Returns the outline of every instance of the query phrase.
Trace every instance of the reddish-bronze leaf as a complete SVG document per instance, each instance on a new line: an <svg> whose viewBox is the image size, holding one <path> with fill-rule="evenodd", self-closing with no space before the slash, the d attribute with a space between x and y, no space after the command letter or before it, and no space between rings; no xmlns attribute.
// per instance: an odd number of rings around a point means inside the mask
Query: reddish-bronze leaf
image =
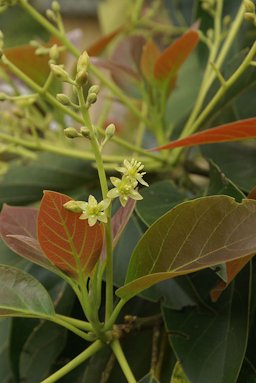
<svg viewBox="0 0 256 383"><path fill-rule="evenodd" d="M143 48L140 60L140 67L143 75L149 82L154 76L154 70L155 64L157 60L161 54L161 52L157 45L151 39L146 42L146 43L143 47Z"/></svg>
<svg viewBox="0 0 256 383"><path fill-rule="evenodd" d="M5 204L0 215L0 237L9 248L22 257L30 261L55 272L54 267L45 256L40 248L39 244L36 237L36 226L38 210L30 207L13 207Z"/></svg>
<svg viewBox="0 0 256 383"><path fill-rule="evenodd" d="M46 191L40 205L38 220L38 239L41 247L48 259L56 266L63 271L75 278L78 276L80 269L84 275L89 275L93 269L100 256L102 250L104 233L103 229L103 225L99 224L90 227L87 220L79 220L80 214L72 213L62 206L72 198L60 193L50 191Z"/></svg>
<svg viewBox="0 0 256 383"><path fill-rule="evenodd" d="M124 28L118 27L120 28L116 29L110 33L105 35L87 48L86 50L89 56L97 56L101 54L104 50L123 29Z"/></svg>
<svg viewBox="0 0 256 383"><path fill-rule="evenodd" d="M154 70L154 74L156 79L160 80L164 80L174 78L180 68L192 52L197 45L199 40L199 35L197 31L191 29L164 50L155 63Z"/></svg>
<svg viewBox="0 0 256 383"><path fill-rule="evenodd" d="M180 147L185 147L197 145L225 142L248 139L256 137L256 118L251 118L227 124L221 125L217 127L209 129L203 131L181 139L173 141L165 145L151 149L153 151L169 149Z"/></svg>

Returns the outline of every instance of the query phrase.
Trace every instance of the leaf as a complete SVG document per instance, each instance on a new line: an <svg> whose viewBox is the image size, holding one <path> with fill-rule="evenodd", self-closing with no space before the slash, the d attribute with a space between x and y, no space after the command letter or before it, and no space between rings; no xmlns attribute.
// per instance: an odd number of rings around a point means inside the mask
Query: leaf
<svg viewBox="0 0 256 383"><path fill-rule="evenodd" d="M225 175L227 177L233 182L242 190L248 192L255 186L256 180L255 174L256 160L256 148L250 145L246 145L245 143L232 142L230 143L226 143L211 145L202 146L201 150L205 158L211 159L218 165Z"/></svg>
<svg viewBox="0 0 256 383"><path fill-rule="evenodd" d="M174 368L172 378L170 383L190 383L187 378L181 366L180 362L177 361Z"/></svg>
<svg viewBox="0 0 256 383"><path fill-rule="evenodd" d="M161 54L161 52L157 45L154 43L152 39L150 39L144 44L140 60L140 68L144 77L150 82L154 77L154 69L155 63L158 58Z"/></svg>
<svg viewBox="0 0 256 383"><path fill-rule="evenodd" d="M209 162L210 168L209 172L210 180L209 186L207 191L207 195L227 195L233 197L237 202L241 202L244 198L246 198L243 192L229 179L228 179L218 166L212 161Z"/></svg>
<svg viewBox="0 0 256 383"><path fill-rule="evenodd" d="M116 212L112 218L112 222L113 240L113 249L116 246L131 217L134 210L136 204L136 200L129 199L125 207L120 207L117 212Z"/></svg>
<svg viewBox="0 0 256 383"><path fill-rule="evenodd" d="M0 215L0 235L5 244L16 253L22 257L30 261L48 269L56 273L56 270L43 253L36 238L36 229L38 210L34 208L26 207L12 207L5 204Z"/></svg>
<svg viewBox="0 0 256 383"><path fill-rule="evenodd" d="M9 318L0 318L0 337L1 341L0 352L0 381L3 383L8 383L12 381L12 374L10 366L9 353L9 338L11 327L11 319Z"/></svg>
<svg viewBox="0 0 256 383"><path fill-rule="evenodd" d="M8 171L0 181L0 206L2 203L15 204L26 204L30 202L36 201L42 198L43 189L47 189L61 191L70 190L89 183L95 179L96 173L88 161L81 161L81 159L69 158L64 156L48 153L38 153L37 160L33 160L29 162L20 161L16 161L12 163Z"/></svg>
<svg viewBox="0 0 256 383"><path fill-rule="evenodd" d="M16 316L29 315L37 317L54 316L54 308L51 300L45 288L34 278L25 272L10 266L0 265L0 316Z"/></svg>
<svg viewBox="0 0 256 383"><path fill-rule="evenodd" d="M166 331L170 331L170 343L188 378L191 383L232 383L236 382L241 368L247 346L251 303L250 299L251 293L251 271L249 265L224 293L216 304L210 306L211 311L203 311L196 308L189 308L185 310L179 311L164 309L163 313L166 327Z"/></svg>
<svg viewBox="0 0 256 383"><path fill-rule="evenodd" d="M56 266L60 269L76 278L80 271L86 276L91 273L101 254L103 243L103 225L99 224L90 227L87 220L79 220L80 215L69 211L62 206L72 198L60 193L46 191L40 205L38 220L38 239L41 247L47 258Z"/></svg>
<svg viewBox="0 0 256 383"><path fill-rule="evenodd" d="M171 149L179 147L185 147L205 144L223 142L227 142L237 140L241 140L248 139L256 137L256 118L251 118L242 120L219 126L214 128L208 129L203 131L181 139L173 141L165 145L151 149L153 151Z"/></svg>
<svg viewBox="0 0 256 383"><path fill-rule="evenodd" d="M89 56L96 56L100 55L109 44L122 32L123 28L121 27L120 27L109 33L105 35L99 39L94 43L89 46L86 50Z"/></svg>
<svg viewBox="0 0 256 383"><path fill-rule="evenodd" d="M141 195L143 196L143 200L136 206L136 211L144 223L149 226L155 222L159 218L173 207L187 199L186 195L180 191L172 181L166 180L162 180L164 181L159 181L151 185L150 188L143 188L141 191Z"/></svg>
<svg viewBox="0 0 256 383"><path fill-rule="evenodd" d="M157 60L154 67L154 74L156 79L161 80L165 80L171 77L174 78L182 65L186 60L197 45L199 40L199 35L197 31L193 30L189 30L172 44L164 50Z"/></svg>
<svg viewBox="0 0 256 383"><path fill-rule="evenodd" d="M132 296L158 282L181 275L186 274L221 263L254 254L256 250L256 202L252 200L245 200L241 203L237 203L233 198L226 196L211 196L197 199L180 204L167 213L152 225L140 240L133 253L129 266L126 278L126 284L117 291L117 295L123 297Z"/></svg>

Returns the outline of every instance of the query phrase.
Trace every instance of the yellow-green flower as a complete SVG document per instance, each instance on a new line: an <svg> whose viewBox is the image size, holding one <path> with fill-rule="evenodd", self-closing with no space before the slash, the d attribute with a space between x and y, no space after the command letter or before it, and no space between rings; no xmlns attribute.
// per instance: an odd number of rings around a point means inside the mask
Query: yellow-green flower
<svg viewBox="0 0 256 383"><path fill-rule="evenodd" d="M105 199L98 203L94 196L90 195L88 200L89 201L84 203L82 207L83 211L80 217L78 218L83 219L87 219L88 221L89 226L91 226L95 225L97 221L103 222L106 223L107 221L106 209L107 209L110 203L110 199Z"/></svg>
<svg viewBox="0 0 256 383"><path fill-rule="evenodd" d="M140 200L144 198L135 189L138 183L136 179L134 178L132 179L125 176L124 176L120 179L115 177L111 177L110 179L112 183L112 184L116 187L108 191L107 197L111 199L113 199L119 197L120 202L122 206L125 206L128 201L129 198L136 200Z"/></svg>
<svg viewBox="0 0 256 383"><path fill-rule="evenodd" d="M143 176L147 173L146 172L142 172L141 174L141 171L144 167L144 165L140 162L134 159L133 159L130 161L129 161L125 159L123 162L124 167L120 167L116 168L116 170L122 173L124 177L128 178L132 181L133 180L135 180L141 184L145 186L149 186L147 182L143 180Z"/></svg>

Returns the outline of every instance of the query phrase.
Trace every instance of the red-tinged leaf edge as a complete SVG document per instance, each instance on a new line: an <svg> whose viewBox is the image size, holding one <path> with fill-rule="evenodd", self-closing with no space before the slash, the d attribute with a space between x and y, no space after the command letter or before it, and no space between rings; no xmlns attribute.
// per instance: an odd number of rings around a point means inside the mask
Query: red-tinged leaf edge
<svg viewBox="0 0 256 383"><path fill-rule="evenodd" d="M155 63L154 70L154 75L157 80L164 80L169 79L175 77L178 71L198 44L199 40L199 34L195 29L191 29L179 38L162 52L162 53L158 58Z"/></svg>
<svg viewBox="0 0 256 383"><path fill-rule="evenodd" d="M86 50L89 56L96 56L100 55L115 38L116 37L123 31L123 27L119 27L110 33L105 35L98 40L94 43L89 46Z"/></svg>
<svg viewBox="0 0 256 383"><path fill-rule="evenodd" d="M190 136L184 138L169 142L168 144L150 149L150 151L156 151L172 149L180 147L188 147L197 145L210 144L242 140L254 138L256 137L256 118L251 118L247 119L241 120L231 123L222 125L196 133Z"/></svg>
<svg viewBox="0 0 256 383"><path fill-rule="evenodd" d="M79 220L80 214L71 212L62 206L72 199L68 196L57 192L49 191L45 191L40 205L37 224L38 232L38 239L41 247L47 258L58 268L73 278L78 278L80 273L86 276L90 275L100 256L102 251L104 234L104 228L102 224L97 224L90 227L87 220Z"/></svg>

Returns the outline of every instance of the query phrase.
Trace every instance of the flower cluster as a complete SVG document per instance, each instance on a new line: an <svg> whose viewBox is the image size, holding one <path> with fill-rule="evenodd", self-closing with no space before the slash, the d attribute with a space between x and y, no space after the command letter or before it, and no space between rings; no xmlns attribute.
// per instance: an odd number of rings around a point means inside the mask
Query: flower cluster
<svg viewBox="0 0 256 383"><path fill-rule="evenodd" d="M82 213L79 218L82 219L87 219L88 221L89 226L91 226L95 225L97 221L99 221L105 223L107 222L106 208L107 209L110 203L110 199L105 199L98 203L94 196L90 195L88 199L88 202L71 200L64 204L64 206L66 209L75 213Z"/></svg>
<svg viewBox="0 0 256 383"><path fill-rule="evenodd" d="M148 186L147 182L143 180L143 176L147 173L141 171L144 167L141 162L137 161L133 159L130 161L124 159L123 165L125 166L116 168L116 170L123 174L121 179L115 177L111 177L110 179L115 188L111 189L107 194L108 198L113 199L119 197L120 202L122 206L125 206L129 198L136 200L140 200L143 198L136 189L137 185L139 183L145 186Z"/></svg>

